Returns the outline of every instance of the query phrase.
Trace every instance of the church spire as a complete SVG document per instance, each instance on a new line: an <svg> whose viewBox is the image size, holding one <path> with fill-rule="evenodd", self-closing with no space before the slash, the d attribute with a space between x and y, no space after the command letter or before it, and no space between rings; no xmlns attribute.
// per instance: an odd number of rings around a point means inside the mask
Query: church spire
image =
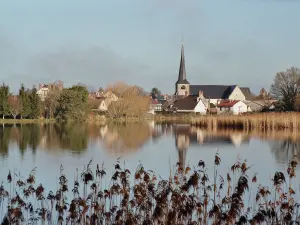
<svg viewBox="0 0 300 225"><path fill-rule="evenodd" d="M181 53L180 66L179 68L178 79L176 83L175 84L175 95L178 96L185 96L189 95L190 92L189 83L186 78L185 60L184 51L184 46L182 42Z"/></svg>
<svg viewBox="0 0 300 225"><path fill-rule="evenodd" d="M184 47L183 42L182 44L181 51L181 55L180 64L178 78L177 84L189 84L189 83L186 79L186 73L185 64Z"/></svg>
<svg viewBox="0 0 300 225"><path fill-rule="evenodd" d="M186 76L185 63L184 50L184 46L182 42L181 52L181 56L180 65L179 72L178 81L181 81L186 80Z"/></svg>

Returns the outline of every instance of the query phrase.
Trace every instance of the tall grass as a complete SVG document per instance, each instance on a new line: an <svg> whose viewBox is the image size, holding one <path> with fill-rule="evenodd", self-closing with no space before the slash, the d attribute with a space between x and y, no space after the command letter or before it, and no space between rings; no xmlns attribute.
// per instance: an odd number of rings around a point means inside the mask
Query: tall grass
<svg viewBox="0 0 300 225"><path fill-rule="evenodd" d="M110 180L109 186L105 186L104 180L106 175L104 166L97 165L93 171L91 160L80 175L77 171L72 187L69 187L69 180L64 173L63 165L61 167L58 188L55 192L46 193L46 189L42 184L38 184L35 177L36 170L34 169L30 172L27 179L21 179L21 174L8 172L6 190L3 183L0 187L0 204L2 224L114 224L119 225L128 224L204 224L224 224L228 225L255 224L286 224L299 223L300 219L299 209L300 205L296 198L297 196L293 187L297 162L291 161L286 172L276 172L269 187L260 185L257 176L249 176L249 167L247 162L238 158L227 173L223 173L220 155L216 153L214 161L214 171L213 176L209 178L206 163L201 159L198 165L183 167L178 163L170 172L169 180L160 179L153 170L147 170L139 164L133 174L117 161L114 167L114 172ZM73 197L69 202L67 198L69 192Z"/></svg>
<svg viewBox="0 0 300 225"><path fill-rule="evenodd" d="M300 131L300 113L290 112L292 113L262 113L243 115L213 116L203 116L193 117L191 120L191 124L211 129L226 129L231 128L249 130L266 131L277 130Z"/></svg>

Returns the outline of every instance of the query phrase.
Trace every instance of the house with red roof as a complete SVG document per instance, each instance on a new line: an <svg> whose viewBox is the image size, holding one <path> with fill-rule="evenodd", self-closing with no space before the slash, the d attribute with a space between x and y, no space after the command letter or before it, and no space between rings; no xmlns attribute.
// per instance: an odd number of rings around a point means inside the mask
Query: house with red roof
<svg viewBox="0 0 300 225"><path fill-rule="evenodd" d="M233 114L236 115L247 112L249 107L247 107L249 106L242 101L238 100L222 100L217 103L218 114L220 114L228 112Z"/></svg>

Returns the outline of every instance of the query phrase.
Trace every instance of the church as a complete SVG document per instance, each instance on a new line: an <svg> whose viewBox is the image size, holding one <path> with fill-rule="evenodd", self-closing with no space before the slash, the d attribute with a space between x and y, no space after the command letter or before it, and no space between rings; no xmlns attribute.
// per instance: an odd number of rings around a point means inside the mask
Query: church
<svg viewBox="0 0 300 225"><path fill-rule="evenodd" d="M196 85L190 84L187 79L185 67L184 47L182 43L181 51L181 55L179 71L177 83L176 81L175 86L175 90L174 99L182 99L200 98L204 101L207 100L212 104L217 105L220 101L229 100L233 100L246 101L247 96L250 92L249 88L241 88L237 85Z"/></svg>

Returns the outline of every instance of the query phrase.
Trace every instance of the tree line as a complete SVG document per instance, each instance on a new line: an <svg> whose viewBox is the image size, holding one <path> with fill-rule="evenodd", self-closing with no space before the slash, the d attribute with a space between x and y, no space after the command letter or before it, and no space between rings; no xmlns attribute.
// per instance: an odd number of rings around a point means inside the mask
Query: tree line
<svg viewBox="0 0 300 225"><path fill-rule="evenodd" d="M13 95L10 91L10 87L4 83L0 87L0 114L4 120L5 118L24 119L36 119L43 118L50 119L54 118L60 120L77 120L84 119L88 111L87 110L88 90L83 86L75 85L70 88L66 88L62 90L50 90L46 98L42 101L40 97L37 93L37 87L32 87L31 89L27 88L22 84L19 90L17 95Z"/></svg>

